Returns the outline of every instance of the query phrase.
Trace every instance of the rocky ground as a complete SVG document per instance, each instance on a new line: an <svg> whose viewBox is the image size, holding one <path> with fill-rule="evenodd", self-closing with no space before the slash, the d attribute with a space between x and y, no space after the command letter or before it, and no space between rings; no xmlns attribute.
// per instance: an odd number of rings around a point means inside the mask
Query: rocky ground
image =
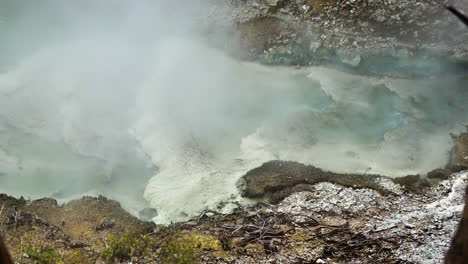
<svg viewBox="0 0 468 264"><path fill-rule="evenodd" d="M463 206L464 189L468 181L468 171L462 171L454 174L430 188L426 194L416 195L397 185L392 187L394 193L383 195L374 190L366 188L358 189L325 182L313 184L308 191L293 193L278 204L260 203L254 206L241 209L231 215L220 215L213 212L206 212L197 219L167 227L157 226L151 223L141 221L125 212L116 202L101 197L95 198L86 197L59 207L53 199L27 201L2 195L0 201L2 210L0 230L15 261L19 263L131 263L234 263L441 263L450 244L451 238L458 224Z"/></svg>
<svg viewBox="0 0 468 264"><path fill-rule="evenodd" d="M455 0L446 0L442 1L396 0L381 1L367 0L231 0L228 7L215 9L211 12L215 18L220 12L224 23L236 24L235 34L239 36L239 46L226 48L239 57L271 65L293 65L297 66L316 65L326 65L368 74L382 74L413 78L440 75L457 72L465 63L468 57L468 29L444 8L443 4L453 4L462 9L468 9L467 1ZM439 63L443 66L433 70L425 64ZM390 66L379 69L374 66L378 63Z"/></svg>

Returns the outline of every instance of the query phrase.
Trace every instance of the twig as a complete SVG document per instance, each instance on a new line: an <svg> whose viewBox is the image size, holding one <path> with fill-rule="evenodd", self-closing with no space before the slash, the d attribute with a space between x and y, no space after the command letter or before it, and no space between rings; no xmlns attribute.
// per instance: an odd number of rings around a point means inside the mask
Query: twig
<svg viewBox="0 0 468 264"><path fill-rule="evenodd" d="M5 205L6 204L2 204L2 206L0 210L0 217L3 212ZM4 224L3 223L3 219L0 220L0 225Z"/></svg>
<svg viewBox="0 0 468 264"><path fill-rule="evenodd" d="M451 12L453 14L467 26L468 26L468 16L466 15L458 9L451 5L446 5L445 8Z"/></svg>

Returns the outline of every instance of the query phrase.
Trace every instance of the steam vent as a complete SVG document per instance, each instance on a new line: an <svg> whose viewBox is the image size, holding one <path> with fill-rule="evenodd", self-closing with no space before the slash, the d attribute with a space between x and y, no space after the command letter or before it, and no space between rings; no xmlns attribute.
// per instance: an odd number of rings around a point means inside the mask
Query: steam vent
<svg viewBox="0 0 468 264"><path fill-rule="evenodd" d="M90 0L0 0L0 264L196 264L250 264L284 263L361 264L388 263L411 264L468 263L468 194L468 2L463 0L341 0L171 0L108 1Z"/></svg>

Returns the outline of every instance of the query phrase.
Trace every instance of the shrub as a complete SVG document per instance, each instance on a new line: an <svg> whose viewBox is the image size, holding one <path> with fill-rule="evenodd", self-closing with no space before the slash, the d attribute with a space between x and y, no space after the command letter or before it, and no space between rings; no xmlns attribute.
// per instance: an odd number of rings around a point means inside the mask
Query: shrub
<svg viewBox="0 0 468 264"><path fill-rule="evenodd" d="M29 257L34 263L43 264L48 264L63 263L62 259L57 250L53 248L47 246L43 244L37 243L33 243L32 240L29 240L26 245L23 246L21 251Z"/></svg>
<svg viewBox="0 0 468 264"><path fill-rule="evenodd" d="M93 257L88 254L87 253L84 249L75 249L67 254L67 255L63 257L63 262L67 264L91 264L96 262L94 260L93 262Z"/></svg>
<svg viewBox="0 0 468 264"><path fill-rule="evenodd" d="M161 260L162 264L197 264L201 251L201 250L197 245L197 240L194 236L188 237L179 236L175 236L168 242L161 247Z"/></svg>
<svg viewBox="0 0 468 264"><path fill-rule="evenodd" d="M117 262L130 261L134 257L139 257L143 256L147 253L150 248L154 246L154 240L148 236L130 232L126 232L120 237L116 237L115 235L111 235L108 240L108 244L102 253L102 256L107 263L113 263Z"/></svg>

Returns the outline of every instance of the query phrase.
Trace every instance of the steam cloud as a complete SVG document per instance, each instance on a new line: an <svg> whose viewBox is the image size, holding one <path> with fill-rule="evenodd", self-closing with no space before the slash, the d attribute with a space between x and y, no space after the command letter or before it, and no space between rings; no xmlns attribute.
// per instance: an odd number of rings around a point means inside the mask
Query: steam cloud
<svg viewBox="0 0 468 264"><path fill-rule="evenodd" d="M358 76L318 67L299 70L279 67L273 68L237 61L211 46L202 33L214 26L205 15L212 5L206 1L112 1L5 1L0 4L0 10L8 12L1 15L3 62L0 66L0 191L29 196L52 195L66 200L84 194L104 194L122 202L126 208L135 212L145 206L158 208L157 222L181 220L224 202L224 209L229 210L229 202L246 202L239 197L234 183L247 171L271 159L295 160L338 172L368 172L396 176L425 172L444 165L451 143L449 132L460 132L468 120L466 105L468 93L461 79L405 80Z"/></svg>

